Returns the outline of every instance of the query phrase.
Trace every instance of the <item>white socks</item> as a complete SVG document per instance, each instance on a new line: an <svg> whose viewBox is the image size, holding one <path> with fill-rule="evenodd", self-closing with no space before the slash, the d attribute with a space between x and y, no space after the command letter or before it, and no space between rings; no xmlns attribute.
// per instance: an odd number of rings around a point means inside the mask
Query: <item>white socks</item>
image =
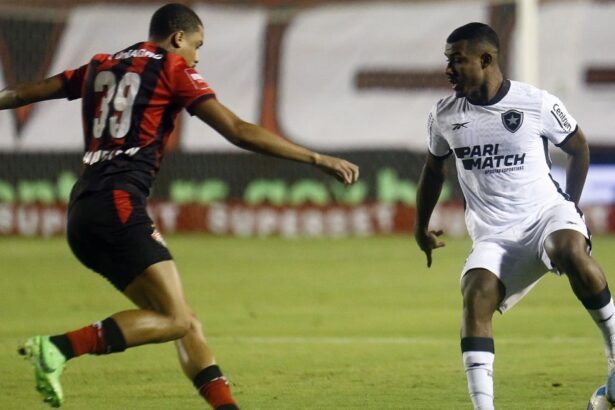
<svg viewBox="0 0 615 410"><path fill-rule="evenodd" d="M599 309L588 309L588 311L602 333L605 345L605 351L607 358L615 359L615 306L612 297L606 305Z"/></svg>
<svg viewBox="0 0 615 410"><path fill-rule="evenodd" d="M468 383L468 388L473 405L475 410L494 410L493 370L494 353L483 351L464 351L462 355Z"/></svg>

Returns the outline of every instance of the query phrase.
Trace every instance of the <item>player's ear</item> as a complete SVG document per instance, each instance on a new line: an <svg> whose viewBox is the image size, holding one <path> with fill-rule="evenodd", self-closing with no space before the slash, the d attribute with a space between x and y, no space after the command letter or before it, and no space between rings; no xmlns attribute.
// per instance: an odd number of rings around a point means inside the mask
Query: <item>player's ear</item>
<svg viewBox="0 0 615 410"><path fill-rule="evenodd" d="M483 69L490 65L493 61L493 56L489 53L483 53L481 56L481 66Z"/></svg>
<svg viewBox="0 0 615 410"><path fill-rule="evenodd" d="M176 31L178 32L174 32L171 36L171 45L175 48L180 48L181 45L185 39L185 33L182 31Z"/></svg>

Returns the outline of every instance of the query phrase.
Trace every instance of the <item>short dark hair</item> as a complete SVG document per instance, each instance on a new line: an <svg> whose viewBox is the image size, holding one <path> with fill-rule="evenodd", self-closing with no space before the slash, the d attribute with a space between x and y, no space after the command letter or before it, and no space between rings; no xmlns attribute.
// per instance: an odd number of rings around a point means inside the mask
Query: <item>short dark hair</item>
<svg viewBox="0 0 615 410"><path fill-rule="evenodd" d="M199 26L203 26L202 21L192 9L184 5L176 3L169 3L159 8L153 15L150 22L149 37L153 39L164 39L173 33L179 31L183 31L189 33L196 32Z"/></svg>
<svg viewBox="0 0 615 410"><path fill-rule="evenodd" d="M492 45L499 51L499 39L497 34L491 27L484 23L472 22L457 28L447 37L447 43L452 43L464 40L473 41L471 42L481 41L486 42Z"/></svg>

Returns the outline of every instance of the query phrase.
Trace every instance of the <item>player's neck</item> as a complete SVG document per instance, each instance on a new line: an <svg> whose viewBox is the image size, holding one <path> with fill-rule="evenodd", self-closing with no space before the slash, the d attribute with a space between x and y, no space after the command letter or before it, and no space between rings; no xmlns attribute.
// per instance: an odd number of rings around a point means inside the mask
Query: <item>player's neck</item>
<svg viewBox="0 0 615 410"><path fill-rule="evenodd" d="M170 51L171 45L169 40L155 40L151 38L147 40L149 41L148 42L155 44L156 46L166 50L169 51Z"/></svg>
<svg viewBox="0 0 615 410"><path fill-rule="evenodd" d="M498 71L498 72L487 78L485 82L477 89L475 93L471 93L467 98L470 103L477 105L485 105L494 99L499 92L504 83L504 79L502 73Z"/></svg>

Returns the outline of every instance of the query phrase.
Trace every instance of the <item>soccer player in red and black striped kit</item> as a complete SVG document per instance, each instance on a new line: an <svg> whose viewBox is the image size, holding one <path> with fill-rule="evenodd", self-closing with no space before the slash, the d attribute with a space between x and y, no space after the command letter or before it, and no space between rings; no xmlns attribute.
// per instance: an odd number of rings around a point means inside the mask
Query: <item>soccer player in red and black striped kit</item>
<svg viewBox="0 0 615 410"><path fill-rule="evenodd" d="M179 275L170 253L146 212L146 198L158 170L166 144L177 114L184 108L208 124L231 142L248 150L314 165L349 185L358 179L358 167L344 160L316 153L290 142L258 126L243 121L218 101L213 91L194 68L198 60L198 50L203 43L203 24L193 10L180 4L167 4L156 11L151 19L149 41L136 44L114 54L97 54L88 64L35 83L21 85L0 91L0 110L55 98L82 99L83 124L85 143L82 174L72 191L68 211L67 238L72 251L85 266L101 274L136 305L136 309L118 312L101 321L77 330L53 336L35 336L27 340L20 350L34 365L37 388L49 404L59 407L64 399L59 379L66 361L84 354L108 354L145 344L175 341L182 368L206 401L215 409L237 409L228 384L204 338L200 323L184 298Z"/></svg>

